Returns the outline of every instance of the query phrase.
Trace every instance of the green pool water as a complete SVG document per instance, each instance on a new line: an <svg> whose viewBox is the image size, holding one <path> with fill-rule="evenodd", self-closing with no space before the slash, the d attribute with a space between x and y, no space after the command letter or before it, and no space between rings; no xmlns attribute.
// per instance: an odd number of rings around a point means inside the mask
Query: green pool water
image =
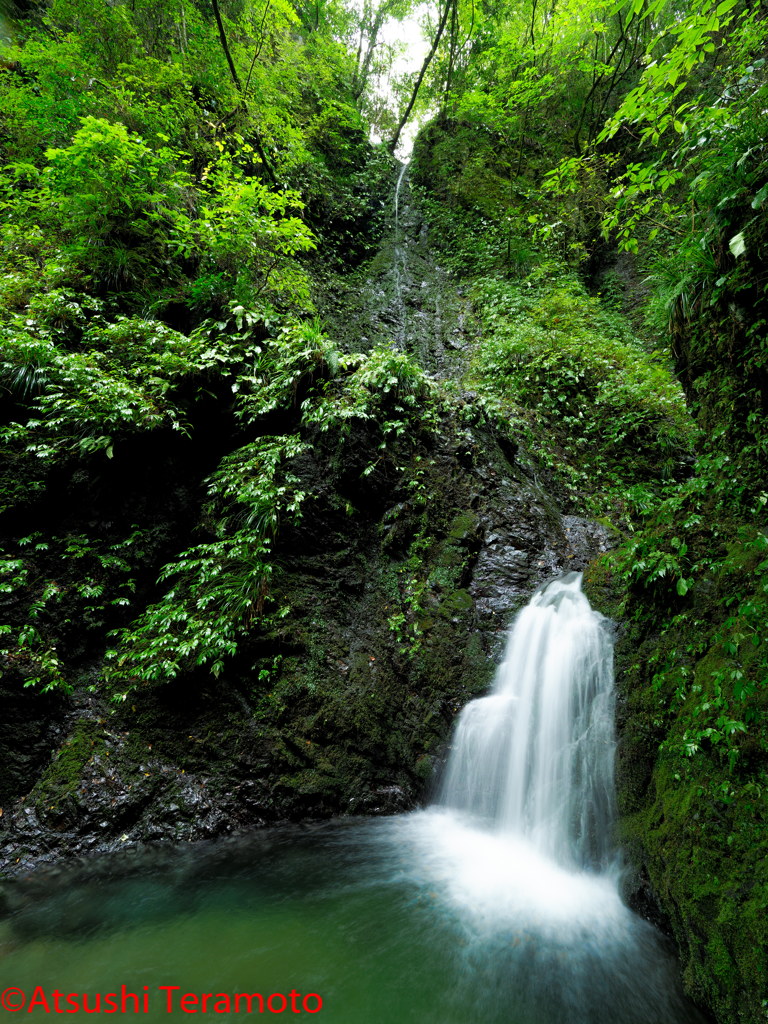
<svg viewBox="0 0 768 1024"><path fill-rule="evenodd" d="M0 922L0 974L3 986L24 992L24 1010L3 1019L55 1020L53 991L61 991L60 1009L95 1007L97 994L102 995L100 1018L163 1022L170 1018L228 1020L303 1018L336 1024L683 1024L701 1020L679 991L676 965L662 937L620 903L614 877L567 872L519 840L494 834L454 812L436 809L405 816L269 831L244 839L95 858L70 870L44 871L6 887L9 914ZM30 999L47 998L50 1013L42 1002L27 1013Z"/></svg>

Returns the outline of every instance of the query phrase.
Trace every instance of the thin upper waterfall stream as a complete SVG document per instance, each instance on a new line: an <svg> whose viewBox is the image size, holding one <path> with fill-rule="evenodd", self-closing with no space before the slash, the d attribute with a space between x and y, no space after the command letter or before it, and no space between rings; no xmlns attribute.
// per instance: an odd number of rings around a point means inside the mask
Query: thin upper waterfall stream
<svg viewBox="0 0 768 1024"><path fill-rule="evenodd" d="M397 347L404 347L406 328L406 315L403 294L403 280L406 268L406 255L405 250L406 242L400 221L400 192L409 166L406 161L402 166L397 179L394 195L394 230L393 253L395 333L394 340Z"/></svg>
<svg viewBox="0 0 768 1024"><path fill-rule="evenodd" d="M619 862L613 846L613 723L610 631L580 591L580 577L571 574L538 591L514 623L492 694L471 703L460 717L437 802L428 809L407 815L270 829L234 840L155 849L88 861L76 869L42 871L5 889L6 916L0 923L0 955L5 983L34 1001L28 1019L48 1019L54 989L69 995L81 1011L122 1005L150 1022L199 1012L232 1021L251 1014L306 1013L339 1024L694 1024L702 1019L683 995L669 944L655 929L624 906L618 894Z"/></svg>

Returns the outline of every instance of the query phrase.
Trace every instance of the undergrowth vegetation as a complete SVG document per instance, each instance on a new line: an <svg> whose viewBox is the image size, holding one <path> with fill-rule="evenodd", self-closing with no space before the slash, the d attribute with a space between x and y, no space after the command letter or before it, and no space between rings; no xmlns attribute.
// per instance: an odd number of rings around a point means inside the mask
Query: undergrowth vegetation
<svg viewBox="0 0 768 1024"><path fill-rule="evenodd" d="M680 387L671 376L662 353L647 354L632 335L625 320L588 295L576 276L557 262L541 261L534 272L517 282L482 277L475 282L472 293L483 329L469 378L485 393L501 399L525 441L531 456L550 471L550 475L563 492L565 507L608 518L632 530L639 511L655 500L665 485L686 473L696 432L686 411Z"/></svg>
<svg viewBox="0 0 768 1024"><path fill-rule="evenodd" d="M282 524L297 523L314 498L302 489L301 476L291 467L313 447L322 447L327 433L335 449L335 458L343 462L345 441L370 425L371 460L359 469L362 480L385 465L392 475L393 494L418 479L417 470L410 465L409 452L421 434L435 433L447 404L429 378L406 354L389 349L375 349L367 354L340 355L318 331L305 324L283 331L272 345L266 345L252 372L236 380L235 416L252 424L276 408L295 407L295 434L263 437L227 455L209 478L204 520L217 538L183 552L160 571L159 583L173 582L160 601L149 606L135 622L119 631L106 657L112 663L106 675L122 700L137 684L167 681L204 664L215 677L223 670L225 659L236 653L239 639L257 626L264 630L291 610L280 599L280 558L274 554L274 542Z"/></svg>

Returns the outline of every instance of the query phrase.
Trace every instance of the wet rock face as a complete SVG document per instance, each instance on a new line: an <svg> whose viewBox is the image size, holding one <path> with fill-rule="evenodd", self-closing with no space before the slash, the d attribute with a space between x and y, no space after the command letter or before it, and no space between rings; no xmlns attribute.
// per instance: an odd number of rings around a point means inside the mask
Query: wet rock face
<svg viewBox="0 0 768 1024"><path fill-rule="evenodd" d="M62 710L62 700L54 696L42 696L5 681L0 683L0 703L2 724L0 731L0 809L6 808L16 799L29 790L50 756L52 734L63 738L63 727L59 720Z"/></svg>
<svg viewBox="0 0 768 1024"><path fill-rule="evenodd" d="M413 354L424 369L437 378L459 379L475 335L475 326L469 301L463 288L458 287L448 271L437 263L428 228L411 188L409 172L400 181L396 218L393 192L390 230L386 233L376 256L325 297L323 313L327 316L334 337L343 348L365 351L382 342Z"/></svg>
<svg viewBox="0 0 768 1024"><path fill-rule="evenodd" d="M268 625L259 622L217 681L200 671L163 687L141 687L121 706L86 692L48 707L32 697L29 732L0 821L0 871L10 872L67 855L124 848L134 843L209 838L277 822L353 814L388 814L411 808L430 794L455 717L466 702L490 684L510 620L536 587L565 571L578 570L610 543L604 528L574 517L563 517L509 437L498 437L466 391L436 432L401 439L401 449L379 453L379 438L369 424L357 424L343 441L321 435L293 467L310 501L300 522L282 530L276 543L275 594L288 614ZM433 261L425 227L405 184L396 232L362 274L369 281L331 322L335 336L356 350L385 336L413 354L435 377L458 377L470 342L472 318L465 299ZM98 652L94 652L93 678L98 678Z"/></svg>
<svg viewBox="0 0 768 1024"><path fill-rule="evenodd" d="M317 496L311 512L280 541L281 595L292 611L266 633L257 630L219 681L202 674L135 694L130 705L112 706L90 694L59 708L56 733L42 718L32 721L38 737L50 728L16 795L29 791L0 817L0 870L9 873L66 855L119 849L136 842L191 840L241 832L272 822L355 814L395 813L412 807L430 793L455 716L463 705L490 682L509 621L538 585L565 571L578 568L607 541L598 526L560 516L554 504L482 427L457 430L448 422L442 440L425 452L427 503L417 503L375 475L350 498L344 468L331 470L327 453L318 448L302 467L303 485Z"/></svg>

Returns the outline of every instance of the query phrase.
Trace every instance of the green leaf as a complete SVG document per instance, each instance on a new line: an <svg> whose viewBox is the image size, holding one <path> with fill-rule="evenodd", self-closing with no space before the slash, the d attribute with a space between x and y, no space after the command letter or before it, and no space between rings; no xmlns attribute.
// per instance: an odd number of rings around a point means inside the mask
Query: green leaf
<svg viewBox="0 0 768 1024"><path fill-rule="evenodd" d="M729 242L729 248L733 255L733 256L737 258L745 253L746 249L746 245L743 234L742 232L732 237Z"/></svg>
<svg viewBox="0 0 768 1024"><path fill-rule="evenodd" d="M676 587L678 595L683 596L688 592L689 588L688 582L684 578L679 578L677 582L677 587Z"/></svg>

